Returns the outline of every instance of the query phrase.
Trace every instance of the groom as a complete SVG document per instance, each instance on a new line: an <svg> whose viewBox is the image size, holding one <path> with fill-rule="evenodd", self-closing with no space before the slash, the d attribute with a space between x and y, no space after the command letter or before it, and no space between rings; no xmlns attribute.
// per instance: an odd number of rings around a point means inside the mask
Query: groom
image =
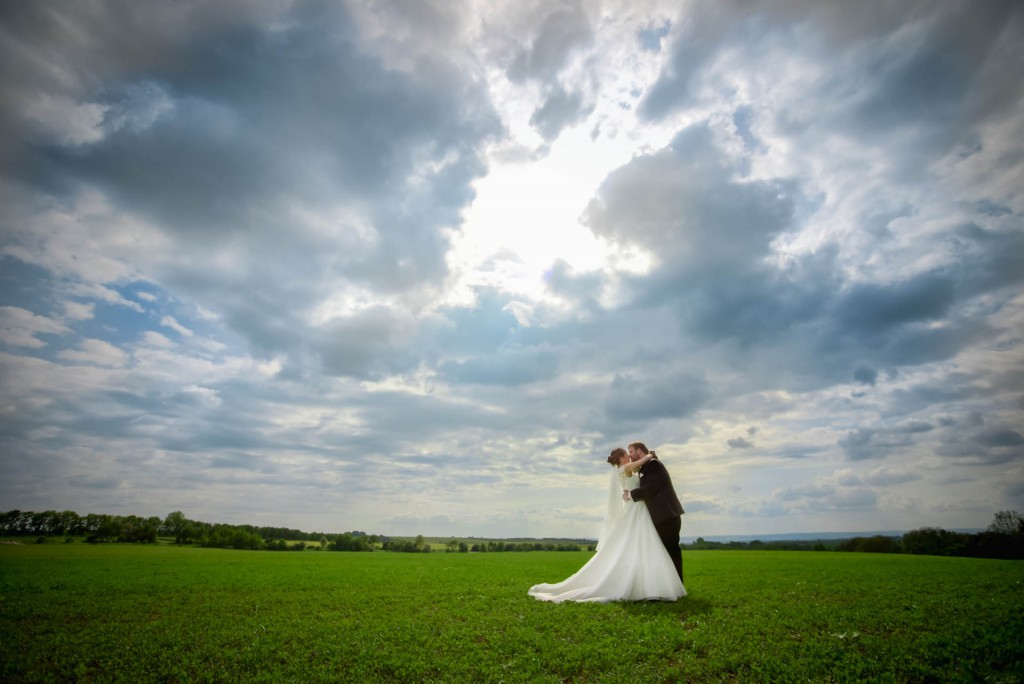
<svg viewBox="0 0 1024 684"><path fill-rule="evenodd" d="M683 576L682 559L679 541L681 526L681 516L684 512L673 487L668 471L653 452L649 451L642 442L634 442L628 446L628 454L631 461L637 461L649 452L654 457L641 467L639 471L641 484L638 488L623 491L623 501L645 501L656 530L671 558L681 580Z"/></svg>

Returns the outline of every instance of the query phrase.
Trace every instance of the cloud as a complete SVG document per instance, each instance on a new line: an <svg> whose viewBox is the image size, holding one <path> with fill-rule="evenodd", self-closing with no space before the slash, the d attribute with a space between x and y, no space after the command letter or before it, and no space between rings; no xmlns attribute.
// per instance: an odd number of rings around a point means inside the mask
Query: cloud
<svg viewBox="0 0 1024 684"><path fill-rule="evenodd" d="M90 78L105 84L101 97L109 110L104 134L71 151L57 140L47 151L48 163L24 174L22 181L41 189L74 183L97 189L113 204L160 227L169 249L145 257L142 263L153 279L202 299L232 319L258 346L277 351L295 342L253 319L296 316L341 287L364 287L399 292L441 281L446 275L447 232L459 226L461 209L472 197L471 181L485 170L473 144L499 132L497 121L479 86L449 64L429 58L418 60L414 75L393 70L359 51L354 25L341 6L316 8L306 3L278 17L284 30L246 21L245 16L214 40L197 39L188 51L175 42L182 38L150 28L131 47L117 43L107 48L116 59L118 49L135 51L123 70L96 59ZM108 16L71 10L84 32L102 31ZM26 19L26 40L48 28ZM290 274L303 267L318 276L307 281ZM217 34L226 18L220 17L204 30ZM173 21L192 21L183 7ZM174 60L161 61L161 50L175 54Z"/></svg>
<svg viewBox="0 0 1024 684"><path fill-rule="evenodd" d="M162 326L169 328L173 330L183 337L192 337L193 333L191 330L180 324L177 320L170 316L164 316L160 322Z"/></svg>
<svg viewBox="0 0 1024 684"><path fill-rule="evenodd" d="M563 129L586 118L594 107L587 108L584 104L582 94L578 92L571 93L564 90L557 85L547 97L542 105L536 109L530 118L529 122L547 142L557 138Z"/></svg>
<svg viewBox="0 0 1024 684"><path fill-rule="evenodd" d="M0 339L4 344L16 347L35 348L44 347L47 343L39 338L38 335L60 335L70 331L67 327L58 322L43 316L39 316L19 307L4 306L0 308Z"/></svg>
<svg viewBox="0 0 1024 684"><path fill-rule="evenodd" d="M87 339L82 341L77 350L64 350L58 353L58 357L70 362L112 367L121 367L125 365L128 359L128 354L122 350L102 340Z"/></svg>
<svg viewBox="0 0 1024 684"><path fill-rule="evenodd" d="M892 486L914 481L921 479L922 475L911 470L880 466L871 470L865 478L865 483L875 486Z"/></svg>
<svg viewBox="0 0 1024 684"><path fill-rule="evenodd" d="M947 315L954 300L954 292L951 280L940 275L927 273L919 275L906 281L890 284L858 284L842 296L836 307L836 316L840 325L856 329L866 335L882 334L901 324L938 319Z"/></svg>
<svg viewBox="0 0 1024 684"><path fill-rule="evenodd" d="M703 378L683 373L642 380L634 376L617 375L611 383L611 391L604 407L605 415L614 421L646 421L664 418L683 418L693 414L710 399L711 393L707 383Z"/></svg>
<svg viewBox="0 0 1024 684"><path fill-rule="evenodd" d="M829 476L820 477L810 484L783 487L774 491L771 498L773 502L770 506L778 506L788 511L805 511L815 513L857 511L874 508L879 498L874 490L864 485L858 477L851 477L849 472L838 471Z"/></svg>
<svg viewBox="0 0 1024 684"><path fill-rule="evenodd" d="M854 372L854 380L861 384L875 386L878 375L878 371L874 369L863 367L859 367Z"/></svg>
<svg viewBox="0 0 1024 684"><path fill-rule="evenodd" d="M551 350L542 348L501 350L497 353L480 358L446 362L440 366L440 374L442 378L454 383L514 386L544 380L554 379L558 374L558 359Z"/></svg>
<svg viewBox="0 0 1024 684"><path fill-rule="evenodd" d="M665 455L696 535L899 528L922 525L984 526L991 510L1020 508L1022 330L1024 127L1014 83L1024 19L1018 2L827 5L790 0L752 9L747 3L367 3L366 2L21 4L4 15L10 39L0 44L0 203L0 380L5 388L1 498L22 509L71 508L160 515L184 509L192 518L398 534L586 535L599 523L610 448L640 438Z"/></svg>
<svg viewBox="0 0 1024 684"><path fill-rule="evenodd" d="M641 30L638 35L638 41L643 49L658 53L661 49L661 44L663 40L668 34L671 28L670 22L665 21L659 26L655 26Z"/></svg>
<svg viewBox="0 0 1024 684"><path fill-rule="evenodd" d="M1016 462L1024 458L1024 438L1019 431L1007 424L997 420L993 422L986 421L978 414L972 413L961 424L953 423L943 428L939 435L939 440L934 449L935 454L952 462L961 461L982 464L1000 464Z"/></svg>
<svg viewBox="0 0 1024 684"><path fill-rule="evenodd" d="M581 2L569 1L543 5L543 13L532 28L530 40L516 52L507 70L508 76L513 82L535 79L546 81L556 77L567 62L573 51L591 42L594 36L587 10Z"/></svg>
<svg viewBox="0 0 1024 684"><path fill-rule="evenodd" d="M415 360L407 356L412 332L413 322L403 312L383 307L374 307L358 313L330 320L315 329L314 348L324 363L324 370L333 375L368 377L405 371L415 367Z"/></svg>
<svg viewBox="0 0 1024 684"><path fill-rule="evenodd" d="M652 271L641 278L627 279L626 284L636 302L649 307L669 302L689 335L711 340L731 338L743 341L774 335L816 315L829 288L828 269L819 267L813 259L780 271L765 263L774 240L793 226L795 187L786 180L736 181L737 169L715 142L712 130L704 124L682 130L668 146L652 154L638 157L611 173L586 211L583 219L596 235L626 246L640 247L657 259Z"/></svg>

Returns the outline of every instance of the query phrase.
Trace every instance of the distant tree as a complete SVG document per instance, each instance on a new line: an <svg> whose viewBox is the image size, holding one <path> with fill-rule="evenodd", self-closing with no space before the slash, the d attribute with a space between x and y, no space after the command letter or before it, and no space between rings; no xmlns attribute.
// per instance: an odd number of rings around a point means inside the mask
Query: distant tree
<svg viewBox="0 0 1024 684"><path fill-rule="evenodd" d="M899 553L901 550L900 544L897 538L880 535L864 538L859 538L856 544L855 550L859 552L878 553Z"/></svg>
<svg viewBox="0 0 1024 684"><path fill-rule="evenodd" d="M426 545L423 535L419 535L415 538L414 545L417 550L423 550Z"/></svg>
<svg viewBox="0 0 1024 684"><path fill-rule="evenodd" d="M352 533L345 533L337 536L330 547L331 550L340 551L371 551L372 549L365 535L356 536Z"/></svg>
<svg viewBox="0 0 1024 684"><path fill-rule="evenodd" d="M459 540L452 538L446 544L446 548L449 553L453 552L457 550L459 546Z"/></svg>
<svg viewBox="0 0 1024 684"><path fill-rule="evenodd" d="M31 521L31 533L44 536L49 536L55 533L55 521L57 514L55 510L49 510L32 514Z"/></svg>
<svg viewBox="0 0 1024 684"><path fill-rule="evenodd" d="M992 522L986 531L996 534L1002 534L1010 536L1024 536L1024 515L1016 511L1001 511L995 514Z"/></svg>
<svg viewBox="0 0 1024 684"><path fill-rule="evenodd" d="M201 523L185 519L181 525L177 526L173 535L176 544L181 545L185 545L192 544L195 540L201 536Z"/></svg>
<svg viewBox="0 0 1024 684"><path fill-rule="evenodd" d="M230 548L251 550L262 549L265 543L262 537L251 530L251 526L235 526L222 524L212 525L208 533L199 541L202 546L217 548Z"/></svg>
<svg viewBox="0 0 1024 684"><path fill-rule="evenodd" d="M467 553L469 551L469 547L467 543L465 542L459 542L458 544L458 548L459 552L463 553Z"/></svg>
<svg viewBox="0 0 1024 684"><path fill-rule="evenodd" d="M945 530L940 528L927 527L910 531L903 535L902 542L902 552L913 554L922 555L956 556L964 555L969 542L970 535Z"/></svg>
<svg viewBox="0 0 1024 684"><path fill-rule="evenodd" d="M80 525L80 517L75 511L66 510L58 514L57 534L70 535L81 534Z"/></svg>

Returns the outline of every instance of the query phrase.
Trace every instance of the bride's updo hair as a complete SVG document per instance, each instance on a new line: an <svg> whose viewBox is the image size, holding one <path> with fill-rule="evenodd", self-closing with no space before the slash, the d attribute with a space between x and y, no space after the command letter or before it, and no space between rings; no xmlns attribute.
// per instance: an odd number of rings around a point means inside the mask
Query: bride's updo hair
<svg viewBox="0 0 1024 684"><path fill-rule="evenodd" d="M612 450L607 460L608 463L614 467L618 467L620 461L622 457L627 455L627 451L620 447Z"/></svg>

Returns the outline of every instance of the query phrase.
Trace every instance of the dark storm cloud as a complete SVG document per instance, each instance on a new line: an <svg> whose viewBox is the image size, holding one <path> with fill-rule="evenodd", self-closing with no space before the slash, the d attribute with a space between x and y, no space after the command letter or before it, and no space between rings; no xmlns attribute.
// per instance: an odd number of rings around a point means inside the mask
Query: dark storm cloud
<svg viewBox="0 0 1024 684"><path fill-rule="evenodd" d="M531 116L529 122L548 143L557 138L563 129L586 118L593 111L593 107L585 107L582 94L578 92L568 92L560 86L555 86L547 96L542 105L535 110Z"/></svg>
<svg viewBox="0 0 1024 684"><path fill-rule="evenodd" d="M1010 447L1024 445L1024 437L1017 431L1005 426L994 426L978 433L976 437L978 443L989 448L1002 447Z"/></svg>
<svg viewBox="0 0 1024 684"><path fill-rule="evenodd" d="M1024 435L1006 424L994 423L974 426L950 428L945 431L939 444L935 449L936 455L948 458L952 461L964 461L981 464L1024 463Z"/></svg>
<svg viewBox="0 0 1024 684"><path fill-rule="evenodd" d="M817 513L832 511L853 511L873 508L877 503L877 493L855 481L847 484L820 481L813 484L784 487L773 493L773 501L768 503L769 511L779 506L785 512L803 511Z"/></svg>
<svg viewBox="0 0 1024 684"><path fill-rule="evenodd" d="M416 366L417 360L408 352L410 339L410 321L387 308L380 307L337 318L313 330L313 345L323 359L324 369L327 374L358 377L383 377L404 372Z"/></svg>
<svg viewBox="0 0 1024 684"><path fill-rule="evenodd" d="M861 384L875 386L878 375L878 371L872 368L860 367L854 371L853 379Z"/></svg>
<svg viewBox="0 0 1024 684"><path fill-rule="evenodd" d="M627 375L617 375L611 383L611 391L604 408L605 415L613 422L644 422L667 418L684 418L693 414L710 400L711 392L707 382L702 378L685 374L673 374L641 381L637 378Z"/></svg>
<svg viewBox="0 0 1024 684"><path fill-rule="evenodd" d="M85 188L98 188L118 205L157 224L173 242L174 252L153 256L149 269L164 284L182 288L221 313L259 348L274 351L292 349L304 314L336 287L349 283L398 292L440 281L446 275L447 231L461 224L461 210L474 197L470 183L485 171L473 145L500 129L482 88L441 59L419 58L413 74L392 69L360 50L354 25L341 4L303 2L265 24L246 16L212 19L196 33L174 29L206 18L204 9L185 3L177 9L131 3L118 15L116 6L68 6L55 12L77 31L64 34L28 6L11 18L24 40L17 61L33 65L27 54L70 73L69 105L85 102L104 111L94 139L76 144L30 131L33 122L16 111L19 97L13 97L7 115L31 142L17 152L20 180L47 192L62 194ZM75 40L105 36L118 21L139 27L143 36L113 40L74 66L63 61L83 48ZM57 97L56 86L41 75L34 80L9 78L4 86L24 99ZM190 252L190 259L175 256L177 250Z"/></svg>
<svg viewBox="0 0 1024 684"><path fill-rule="evenodd" d="M807 205L796 183L786 180L744 182L728 154L716 144L707 125L685 128L666 148L634 159L608 176L583 217L594 233L626 245L643 247L656 257L654 270L640 279L625 279L631 306L666 307L678 318L684 336L711 342L731 342L767 350L773 342L804 353L776 354L773 364L801 363L800 377L818 376L825 383L842 382L852 376L858 383L875 385L879 366L896 373L896 368L946 360L993 334L987 311L972 305L973 298L1016 284L1022 269L1011 269L1008 255L1021 253L1020 231L956 228L951 239L936 243L936 251L947 262L930 270L891 280L846 282L838 265L839 246L825 245L815 253L802 255L782 264L771 264L773 241L797 227L799 208Z"/></svg>
<svg viewBox="0 0 1024 684"><path fill-rule="evenodd" d="M1021 283L1024 279L1024 269L1020 268L1020 255L1024 253L1024 233L1020 229L1019 221L1013 221L1006 230L987 229L975 224L969 224L961 227L950 236L951 251L961 260L956 275L963 280L965 292L972 294L978 294L998 290Z"/></svg>
<svg viewBox="0 0 1024 684"><path fill-rule="evenodd" d="M877 486L891 486L922 479L922 474L910 471L891 471L883 469L871 471L864 479L866 484Z"/></svg>
<svg viewBox="0 0 1024 684"><path fill-rule="evenodd" d="M866 283L854 285L837 303L835 314L841 326L856 329L866 335L871 335L888 332L894 327L907 323L940 319L947 315L954 302L954 284L951 279L940 274L924 273L902 282L887 284Z"/></svg>
<svg viewBox="0 0 1024 684"><path fill-rule="evenodd" d="M453 358L475 356L498 349L525 343L524 334L509 306L512 300L509 296L493 290L480 290L478 300L473 307L454 307L442 309L441 313L444 317L444 325L437 330L435 339L437 347L442 348Z"/></svg>
<svg viewBox="0 0 1024 684"><path fill-rule="evenodd" d="M426 64L416 76L391 72L357 51L333 22L329 32L318 25L295 27L284 36L254 27L213 40L175 70L144 72L137 77L165 84L172 110L155 121L146 131L118 130L84 149L47 149L47 167L102 186L127 206L149 215L186 239L219 243L237 232L255 234L271 242L294 230L272 207L286 197L293 203L323 206L328 200L370 202L405 186L407 174L418 157L437 158L461 153L463 142L474 126L453 103L449 93L462 87L457 77L443 66ZM402 254L430 267L420 277L436 277L444 245L425 242L402 224L400 211L372 212L370 218L386 225L375 225L373 241L362 246L373 265L401 265ZM435 180L443 200L447 182L461 187L481 169L474 157L455 162L469 165L470 174L447 170ZM441 226L452 223L453 214L439 216ZM373 279L373 269L364 267L361 277ZM426 221L427 230L437 231L439 222ZM464 203L466 194L453 198Z"/></svg>
<svg viewBox="0 0 1024 684"><path fill-rule="evenodd" d="M1013 105L1013 98L1001 82L1003 73L989 74L991 62L1012 59L1012 36L1022 19L1020 4L1009 1L984 3L950 2L938 7L929 2L826 4L795 0L774 4L772 13L751 12L745 2L728 2L691 5L685 19L673 27L670 58L657 81L646 93L639 112L649 118L660 118L677 109L695 105L702 96L701 87L715 88L708 78L724 47L741 50L745 63L763 65L774 63L770 56L780 50L791 50L795 42L810 61L827 60L834 68L804 92L805 100L836 104L839 121L832 117L829 124L849 125L862 132L897 131L909 120L945 127L956 109L970 116ZM857 70L869 78L851 78Z"/></svg>
<svg viewBox="0 0 1024 684"><path fill-rule="evenodd" d="M923 440L937 456L980 464L999 464L1019 461L1024 455L1024 437L1016 430L999 422L988 424L979 414L970 414L960 421L947 418L940 420L938 428L930 422L919 420L867 428L859 428L850 431L837 442L850 461L859 461L873 459L884 459L892 454L908 451L918 442ZM936 432L937 440L931 437Z"/></svg>
<svg viewBox="0 0 1024 684"><path fill-rule="evenodd" d="M507 70L510 80L517 82L532 79L547 82L553 81L568 61L572 53L593 40L594 34L590 19L582 3L575 0L565 0L560 2L543 4L543 17L538 20L528 43L518 50Z"/></svg>
<svg viewBox="0 0 1024 684"><path fill-rule="evenodd" d="M441 378L455 384L477 384L515 386L542 380L554 379L558 373L558 358L550 349L519 348L521 349L501 349L484 357L442 363L439 368Z"/></svg>
<svg viewBox="0 0 1024 684"><path fill-rule="evenodd" d="M751 255L764 255L773 238L791 225L794 187L783 181L736 181L738 168L716 146L711 129L704 123L683 129L663 150L638 157L609 175L586 210L584 219L596 234L614 241L659 250L659 259L683 271L692 279L709 275L722 266L745 266ZM723 229L730 240L721 240Z"/></svg>
<svg viewBox="0 0 1024 684"><path fill-rule="evenodd" d="M627 245L639 245L657 256L654 272L627 283L639 305L673 307L686 334L711 340L730 339L748 343L785 332L798 323L815 318L826 304L836 280L828 250L779 270L765 263L773 240L793 226L796 189L789 181L736 181L737 169L716 146L708 126L700 125L683 130L666 149L635 159L609 176L587 209L584 219L596 234Z"/></svg>
<svg viewBox="0 0 1024 684"><path fill-rule="evenodd" d="M557 296L566 298L585 310L592 311L600 308L599 299L604 279L602 274L593 272L585 273L575 273L564 260L557 260L545 275L545 284L549 291Z"/></svg>

